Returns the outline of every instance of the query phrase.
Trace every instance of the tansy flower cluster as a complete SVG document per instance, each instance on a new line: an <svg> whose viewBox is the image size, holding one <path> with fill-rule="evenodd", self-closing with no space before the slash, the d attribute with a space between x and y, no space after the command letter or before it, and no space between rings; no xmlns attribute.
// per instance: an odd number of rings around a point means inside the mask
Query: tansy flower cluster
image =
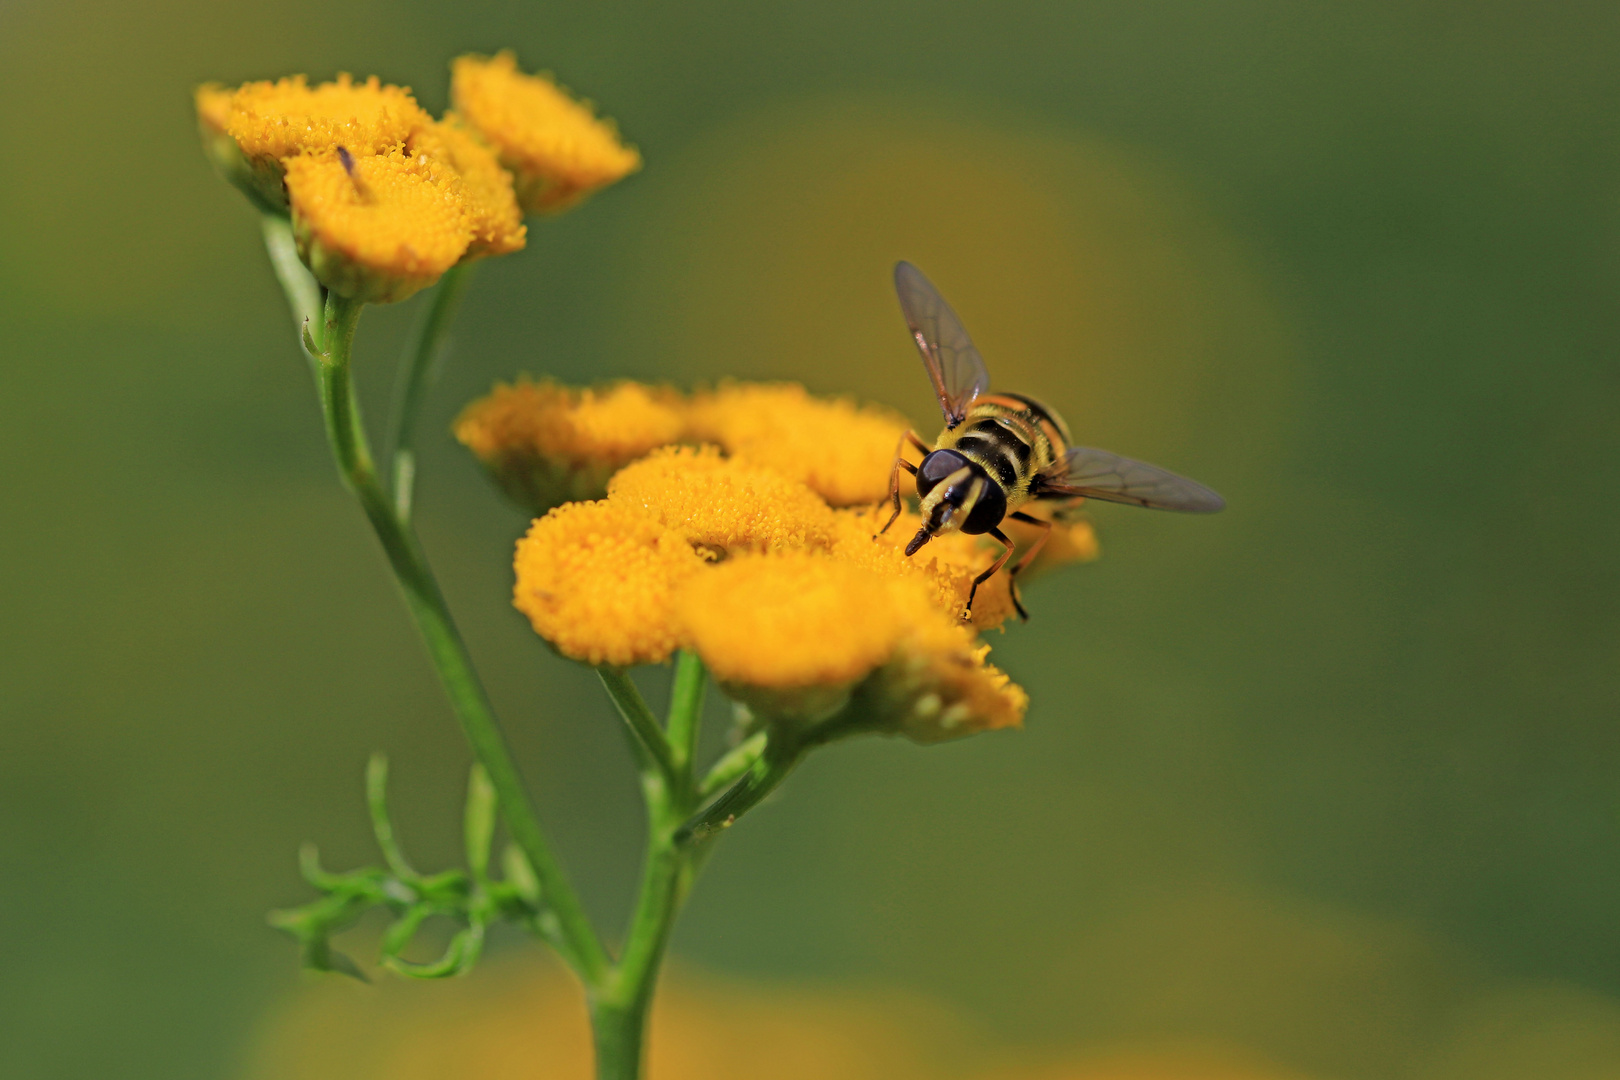
<svg viewBox="0 0 1620 1080"><path fill-rule="evenodd" d="M265 212L290 215L300 255L322 286L343 297L373 303L396 302L435 282L447 270L463 261L520 250L526 243L525 210L557 209L638 168L639 155L620 143L614 129L545 78L521 74L510 52L493 58L466 56L454 61L452 95L463 110L436 120L417 104L409 89L346 76L311 87L303 76L248 83L231 90L209 83L196 91L196 107L205 149L218 168ZM566 197L535 195L566 189Z"/></svg>
<svg viewBox="0 0 1620 1080"><path fill-rule="evenodd" d="M535 521L516 549L514 603L559 653L585 663L621 667L666 661L678 647L695 650L723 687L774 729L813 742L856 731L883 731L929 742L1020 724L1028 698L993 665L975 633L1001 624L1014 613L1007 577L1000 573L980 587L969 624L961 618L972 579L989 564L993 552L976 537L948 533L909 559L901 548L921 522L910 512L874 541L890 510L884 499L903 420L887 411L813 397L798 386L731 384L690 396L627 382L594 392L519 381L468 407L456 431L504 487L529 503L543 503L570 485L578 501L561 502ZM1088 524L1062 524L1045 565L1094 557L1096 545Z"/></svg>

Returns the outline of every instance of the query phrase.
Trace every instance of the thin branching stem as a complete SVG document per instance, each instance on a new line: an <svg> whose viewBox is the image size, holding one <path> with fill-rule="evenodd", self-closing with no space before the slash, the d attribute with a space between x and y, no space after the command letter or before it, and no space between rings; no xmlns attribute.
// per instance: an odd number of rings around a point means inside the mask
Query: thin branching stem
<svg viewBox="0 0 1620 1080"><path fill-rule="evenodd" d="M389 481L396 515L403 523L411 520L416 469L415 434L427 393L434 381L450 327L477 264L465 263L453 267L444 274L433 290L413 332L399 371L385 450L389 464Z"/></svg>
<svg viewBox="0 0 1620 1080"><path fill-rule="evenodd" d="M384 549L462 729L497 794L502 816L512 837L533 868L547 906L555 914L559 937L551 943L574 965L588 986L598 985L608 972L609 959L575 892L551 850L499 726L496 716L414 532L399 518L378 477L361 420L350 373L350 349L362 304L330 295L318 337L312 335L319 350L318 374L329 439L343 480L359 500Z"/></svg>

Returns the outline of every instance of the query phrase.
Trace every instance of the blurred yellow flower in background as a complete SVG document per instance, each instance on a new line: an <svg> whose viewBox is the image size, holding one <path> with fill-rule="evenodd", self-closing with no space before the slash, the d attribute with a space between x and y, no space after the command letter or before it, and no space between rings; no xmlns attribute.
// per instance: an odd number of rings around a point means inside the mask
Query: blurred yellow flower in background
<svg viewBox="0 0 1620 1080"><path fill-rule="evenodd" d="M1199 1043L1092 1051L1074 1047L1029 1051L998 1045L967 1018L913 995L844 987L806 988L707 978L678 968L669 974L652 1013L648 1069L650 1080L1160 1080L1308 1080L1304 1075L1265 1064L1238 1046ZM480 970L470 978L430 987L393 982L365 988L337 980L305 988L264 1025L243 1080L408 1080L585 1080L593 1074L589 1031L583 997L567 976L550 964L504 962Z"/></svg>
<svg viewBox="0 0 1620 1080"><path fill-rule="evenodd" d="M427 986L390 982L362 988L330 982L305 989L263 1028L244 1080L584 1080L593 1075L589 1027L582 994L567 976L551 964L506 962L485 967L467 979ZM964 1047L961 1019L923 1001L899 994L826 991L743 984L695 976L678 970L668 975L652 1013L648 1069L651 1080L929 1080L962 1075L953 1061Z"/></svg>
<svg viewBox="0 0 1620 1080"><path fill-rule="evenodd" d="M489 57L470 55L458 58L452 65L452 98L457 115L493 145L503 164L515 174L520 201L528 212L549 212L567 208L599 188L629 175L641 166L640 153L622 143L612 122L596 118L589 103L577 101L547 76L521 73L511 50Z"/></svg>

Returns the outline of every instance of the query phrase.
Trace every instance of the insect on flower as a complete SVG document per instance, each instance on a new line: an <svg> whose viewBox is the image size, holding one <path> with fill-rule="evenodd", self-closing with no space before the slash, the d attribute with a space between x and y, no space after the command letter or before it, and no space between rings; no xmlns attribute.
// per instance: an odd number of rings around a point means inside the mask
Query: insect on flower
<svg viewBox="0 0 1620 1080"><path fill-rule="evenodd" d="M1017 589L1017 575L1034 559L1050 535L1053 523L1019 509L1032 502L1061 502L1059 517L1082 497L1179 512L1210 513L1223 509L1225 500L1207 487L1158 467L1098 449L1070 446L1070 430L1058 414L1025 394L988 393L989 377L984 361L951 307L920 271L903 260L894 269L895 284L903 314L944 413L946 425L931 449L914 431L907 431L897 449L888 493L894 509L880 536L900 515L899 471L902 467L914 475L924 524L904 548L909 557L936 535L956 531L971 535L988 534L1004 546L1002 554L972 582L963 617L970 615L977 587L1005 566L1015 547L998 526L1007 517L1044 530L1010 571L1012 600L1021 618L1028 620ZM917 466L904 459L908 444L924 454Z"/></svg>

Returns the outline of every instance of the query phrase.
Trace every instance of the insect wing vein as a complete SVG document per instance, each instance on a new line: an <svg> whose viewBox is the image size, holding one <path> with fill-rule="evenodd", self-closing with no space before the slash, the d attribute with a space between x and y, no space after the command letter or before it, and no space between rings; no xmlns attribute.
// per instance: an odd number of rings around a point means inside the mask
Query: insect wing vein
<svg viewBox="0 0 1620 1080"><path fill-rule="evenodd" d="M972 402L988 389L989 377L984 361L951 307L922 273L910 262L900 261L895 268L895 286L907 325L919 350L949 427L954 428L964 419Z"/></svg>
<svg viewBox="0 0 1620 1080"><path fill-rule="evenodd" d="M1037 497L1056 498L1079 496L1158 509L1192 513L1211 513L1221 510L1225 504L1221 496L1203 485L1159 467L1094 448L1076 447L1068 450L1063 458L1036 477Z"/></svg>

